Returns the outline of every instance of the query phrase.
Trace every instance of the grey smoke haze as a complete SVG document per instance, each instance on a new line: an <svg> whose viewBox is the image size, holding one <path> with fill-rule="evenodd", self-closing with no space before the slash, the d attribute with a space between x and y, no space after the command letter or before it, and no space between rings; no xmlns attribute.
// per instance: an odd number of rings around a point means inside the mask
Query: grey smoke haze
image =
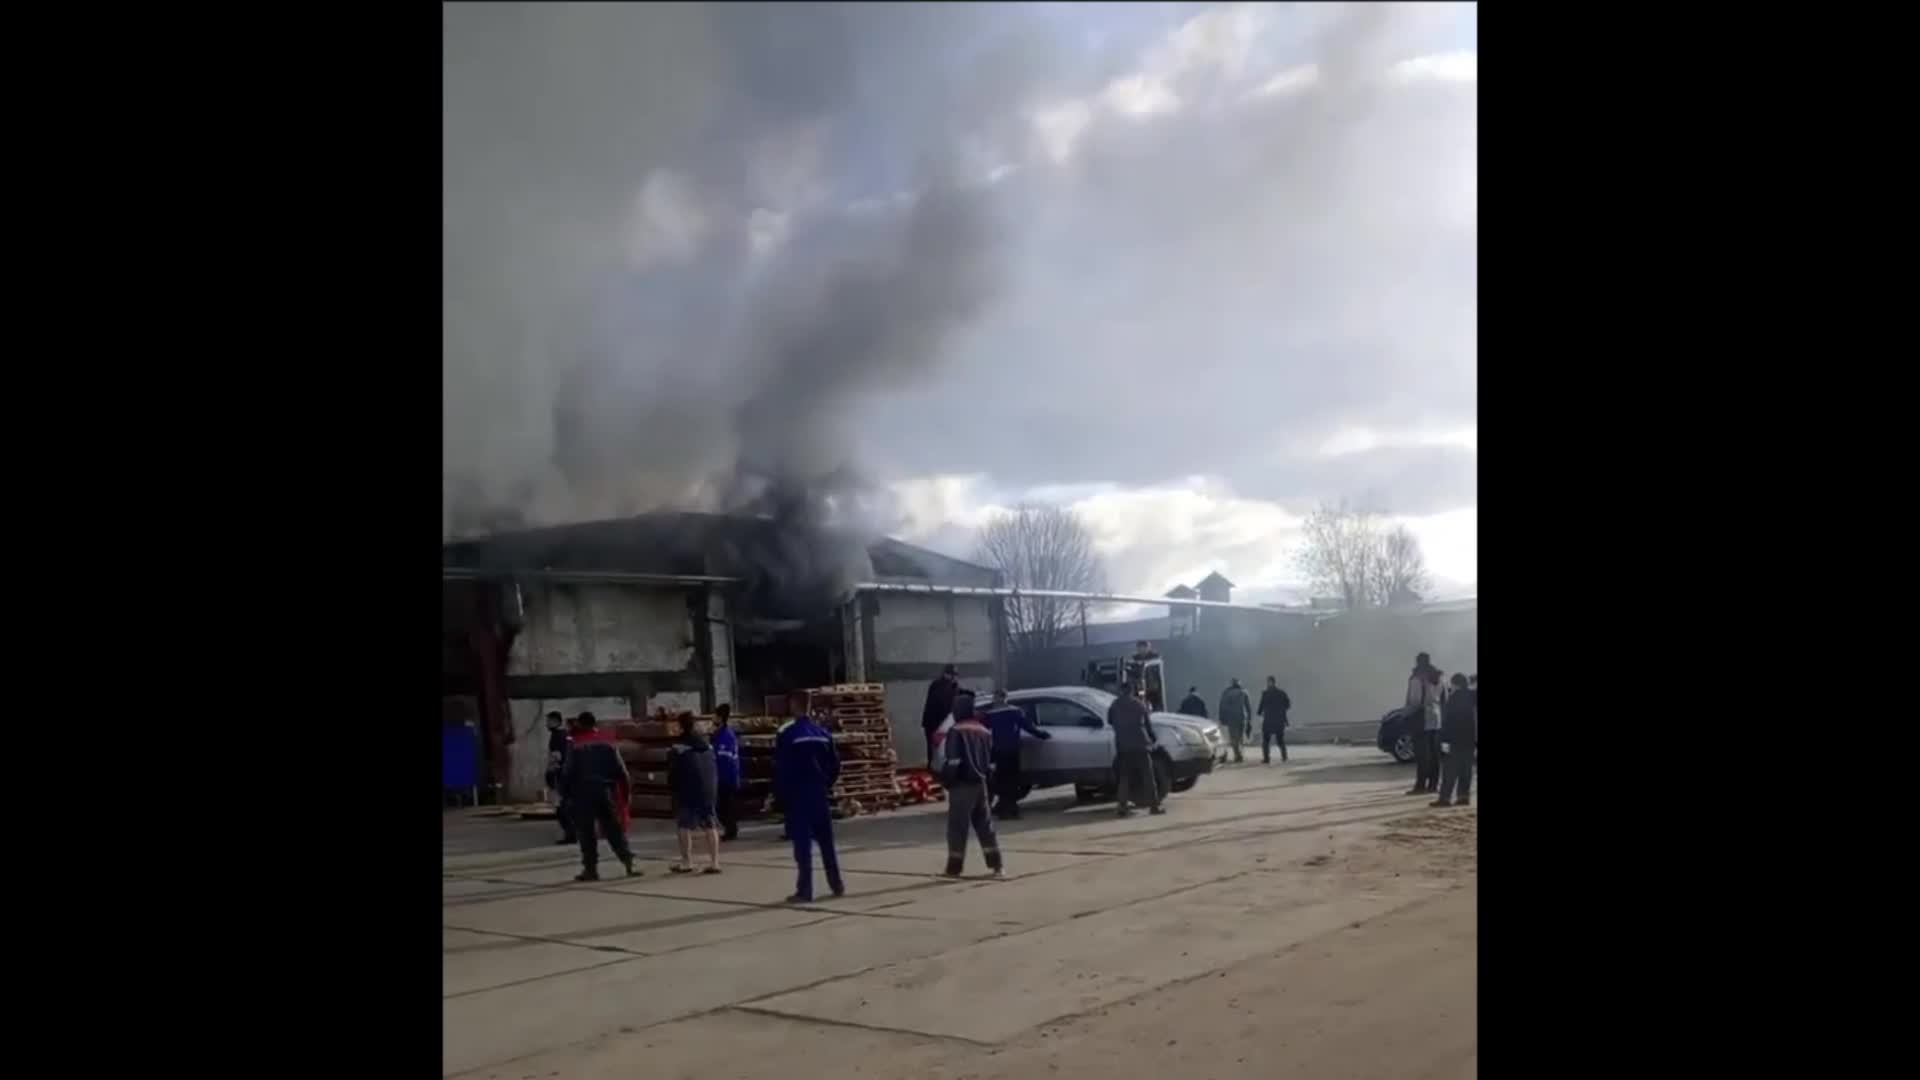
<svg viewBox="0 0 1920 1080"><path fill-rule="evenodd" d="M1328 459L1314 448L1342 428L1432 428L1474 422L1474 87L1460 83L1392 84L1380 73L1424 48L1438 5L1326 5L1240 11L1174 51L1163 42L1204 5L447 6L445 10L443 272L445 525L451 533L513 519L552 523L667 506L706 507L831 494L834 511L887 515L867 481L942 472L982 472L1002 487L1219 475L1244 494L1296 505L1361 490L1401 513L1473 504L1472 454L1458 449L1388 446ZM1146 71L1180 108L1117 98L1112 87ZM1310 65L1313 85L1255 95L1269 78ZM1067 153L1035 120L1051 110L1076 130ZM1235 37L1244 15L1270 31Z"/></svg>

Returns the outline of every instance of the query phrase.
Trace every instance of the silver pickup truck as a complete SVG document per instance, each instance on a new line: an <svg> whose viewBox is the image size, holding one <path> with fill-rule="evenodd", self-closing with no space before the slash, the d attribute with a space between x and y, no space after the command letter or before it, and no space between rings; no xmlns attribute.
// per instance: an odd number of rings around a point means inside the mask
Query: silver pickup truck
<svg viewBox="0 0 1920 1080"><path fill-rule="evenodd" d="M1081 686L1058 686L1009 692L1009 700L1052 737L1043 741L1023 732L1021 744L1021 763L1028 790L1072 784L1081 802L1115 791L1113 732L1105 717L1116 695L1103 690ZM1156 782L1162 795L1191 789L1201 776L1212 771L1222 737L1218 725L1207 719L1157 711L1150 716L1157 737L1152 752Z"/></svg>

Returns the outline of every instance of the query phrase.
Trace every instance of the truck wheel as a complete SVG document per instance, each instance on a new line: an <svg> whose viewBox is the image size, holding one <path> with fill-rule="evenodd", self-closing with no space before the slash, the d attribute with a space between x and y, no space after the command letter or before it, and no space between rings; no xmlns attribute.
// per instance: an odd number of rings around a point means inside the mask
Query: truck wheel
<svg viewBox="0 0 1920 1080"><path fill-rule="evenodd" d="M1174 780L1171 785L1172 792L1184 792L1192 789L1197 784L1198 776Z"/></svg>

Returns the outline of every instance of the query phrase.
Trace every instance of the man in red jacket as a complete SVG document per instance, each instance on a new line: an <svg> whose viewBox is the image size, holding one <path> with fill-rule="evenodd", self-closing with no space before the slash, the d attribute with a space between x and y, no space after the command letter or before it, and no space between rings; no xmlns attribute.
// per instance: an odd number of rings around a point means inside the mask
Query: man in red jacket
<svg viewBox="0 0 1920 1080"><path fill-rule="evenodd" d="M630 778L611 733L598 730L597 721L592 712L583 712L572 721L572 745L563 768L561 786L575 814L575 831L580 845L583 869L575 881L599 881L597 827L604 832L608 843L629 876L640 876L625 838L630 811Z"/></svg>

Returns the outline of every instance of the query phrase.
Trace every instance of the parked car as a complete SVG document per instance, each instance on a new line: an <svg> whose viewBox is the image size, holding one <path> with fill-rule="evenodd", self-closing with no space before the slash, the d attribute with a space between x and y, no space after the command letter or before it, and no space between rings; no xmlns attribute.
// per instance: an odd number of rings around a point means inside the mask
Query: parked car
<svg viewBox="0 0 1920 1080"><path fill-rule="evenodd" d="M1416 757L1410 732L1401 722L1406 709L1402 707L1390 710L1381 718L1377 740L1378 748L1393 757L1399 764L1412 763Z"/></svg>
<svg viewBox="0 0 1920 1080"><path fill-rule="evenodd" d="M1105 718L1115 696L1112 692L1084 686L1059 686L1010 692L1009 703L1022 709L1039 726L1053 737L1044 741L1023 733L1020 753L1026 791L1072 784L1080 802L1115 792L1113 733ZM1156 733L1152 756L1155 777L1161 796L1191 789L1201 776L1212 771L1223 738L1218 725L1207 719L1157 711L1150 716Z"/></svg>
<svg viewBox="0 0 1920 1080"><path fill-rule="evenodd" d="M1414 762L1416 756L1409 731L1402 723L1402 716L1407 711L1404 707L1391 710L1381 718L1377 739L1378 748L1402 764ZM1477 741L1474 748L1474 758L1477 765Z"/></svg>

